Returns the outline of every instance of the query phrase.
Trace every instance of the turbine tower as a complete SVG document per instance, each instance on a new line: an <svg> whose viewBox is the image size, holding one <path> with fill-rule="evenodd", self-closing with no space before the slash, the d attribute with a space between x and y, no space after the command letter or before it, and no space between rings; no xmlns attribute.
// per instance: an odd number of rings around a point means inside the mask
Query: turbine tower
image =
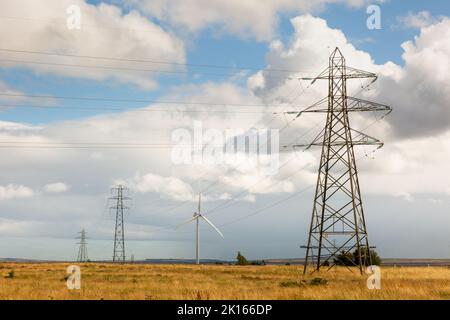
<svg viewBox="0 0 450 320"><path fill-rule="evenodd" d="M193 221L196 221L196 264L200 264L200 235L199 224L199 220L202 219L208 223L223 239L223 235L219 229L208 219L203 215L201 213L201 192L199 195L198 207L198 211L194 213L193 217L181 225L178 227L180 227Z"/></svg>
<svg viewBox="0 0 450 320"><path fill-rule="evenodd" d="M127 189L121 185L117 185L119 186L112 188L112 193L117 194L109 199L117 201L116 202L115 206L110 207L116 211L115 220L115 230L114 243L113 258L113 262L125 263L125 248L124 225L124 216L123 218L124 211L128 209L128 207L124 206L124 201L132 199L123 195Z"/></svg>
<svg viewBox="0 0 450 320"><path fill-rule="evenodd" d="M356 98L347 96L347 80L369 78L374 82L378 79L376 74L348 67L340 50L336 47L329 59L329 67L316 78L303 78L314 82L321 79L328 80L328 96L301 112L294 112L299 116L303 113L327 113L325 127L309 145L297 145L296 147L305 147L320 146L322 150L319 167L308 240L305 260L304 275L311 262L314 271L318 271L323 267L330 269L336 265L341 264L357 266L362 274L364 266L371 264L371 259L368 235L365 219L354 150L354 146L364 145L383 146L382 142L359 131L352 129L349 123L349 112L357 112L380 111L385 113L383 118L392 111L390 107ZM350 259L350 254L354 254L355 259Z"/></svg>
<svg viewBox="0 0 450 320"><path fill-rule="evenodd" d="M77 233L80 233L80 236L76 238L79 239L80 239L79 246L80 244L77 258L77 262L87 262L88 260L88 255L86 237L86 233L84 229L82 229L82 231Z"/></svg>

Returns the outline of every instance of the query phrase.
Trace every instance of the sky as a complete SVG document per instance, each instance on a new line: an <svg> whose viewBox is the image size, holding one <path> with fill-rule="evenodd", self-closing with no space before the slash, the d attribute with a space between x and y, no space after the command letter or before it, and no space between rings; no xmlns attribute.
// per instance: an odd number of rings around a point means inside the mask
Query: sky
<svg viewBox="0 0 450 320"><path fill-rule="evenodd" d="M359 174L370 241L383 258L450 258L450 172L446 169L450 160L450 5L444 1L356 0L205 1L197 0L112 0L108 1L64 0L0 1L0 171L0 257L75 260L78 248L76 234L83 228L87 230L89 258L94 259L111 259L113 249L114 219L110 188L119 183L127 186L131 200L125 216L126 255L135 259L158 258L193 258L195 254L194 224L176 227L190 218L197 208L198 192L203 193L202 210L224 234L223 240L206 224L201 226L201 258L233 259L239 250L249 259L305 257L300 246L306 243L319 160L320 150L299 151L290 147L280 149L278 170L269 176L256 167L244 167L229 162L176 164L173 159L173 135L180 130L192 132L197 125L223 133L227 130L279 129L281 147L309 142L319 133L326 120L319 115L289 116L284 111L298 111L327 95L327 84L300 79L315 76L325 69L332 50L339 46L349 66L376 73L379 81L353 80L348 87L351 95L390 105L394 110L386 119L374 114L352 115L352 126L386 142L381 150L363 146L357 150ZM373 4L380 9L380 29L369 29L367 8ZM66 11L74 5L80 9L80 28L73 28L73 11Z"/></svg>

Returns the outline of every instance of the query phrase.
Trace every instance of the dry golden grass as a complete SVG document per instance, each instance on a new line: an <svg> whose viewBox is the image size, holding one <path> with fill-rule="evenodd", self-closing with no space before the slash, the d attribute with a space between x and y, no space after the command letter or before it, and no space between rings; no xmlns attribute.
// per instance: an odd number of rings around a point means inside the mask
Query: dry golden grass
<svg viewBox="0 0 450 320"><path fill-rule="evenodd" d="M92 263L80 265L82 273L82 290L68 290L65 281L67 264L46 264L0 263L0 299L254 299L258 300L269 299L450 299L450 268L442 267L404 267L400 268L382 267L382 290L368 290L366 286L366 277L339 268L305 277L301 277L301 268L297 266L247 266L209 265L198 266L192 265L147 265L137 264L119 265ZM313 285L309 282L316 276L328 280L327 284ZM8 278L8 273L13 270L14 278Z"/></svg>

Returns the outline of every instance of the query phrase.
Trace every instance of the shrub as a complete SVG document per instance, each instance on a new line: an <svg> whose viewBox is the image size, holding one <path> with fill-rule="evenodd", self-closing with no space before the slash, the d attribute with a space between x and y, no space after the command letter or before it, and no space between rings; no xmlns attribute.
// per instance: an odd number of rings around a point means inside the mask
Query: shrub
<svg viewBox="0 0 450 320"><path fill-rule="evenodd" d="M355 266L359 265L359 257L360 255L358 250L356 249L353 253L349 252L341 252L334 260L334 261L336 265L347 266ZM376 251L372 250L369 250L370 255L371 259L364 259L364 257L369 257L366 253L367 249L366 248L362 248L361 250L362 254L363 262L366 266L373 265L380 265L381 263L381 259Z"/></svg>
<svg viewBox="0 0 450 320"><path fill-rule="evenodd" d="M328 280L321 278L317 277L315 278L310 281L310 285L326 285L328 282Z"/></svg>
<svg viewBox="0 0 450 320"><path fill-rule="evenodd" d="M381 265L381 259L378 254L375 250L369 250L371 261L368 259L367 258L365 264L366 266L373 265ZM353 254L355 263L358 265L359 263L359 252L360 251L356 250L355 251ZM362 248L361 253L362 251L362 257L367 256L366 253L367 249L366 248Z"/></svg>
<svg viewBox="0 0 450 320"><path fill-rule="evenodd" d="M301 287L302 285L302 283L295 281L283 281L285 282L281 282L280 285L282 287Z"/></svg>
<svg viewBox="0 0 450 320"><path fill-rule="evenodd" d="M239 252L238 251L237 259L237 263L235 264L240 265L249 265L249 263L247 259Z"/></svg>
<svg viewBox="0 0 450 320"><path fill-rule="evenodd" d="M350 252L346 252L342 251L339 255L338 254L334 260L334 262L336 265L345 266L353 266L355 265L354 261L354 257L352 253Z"/></svg>

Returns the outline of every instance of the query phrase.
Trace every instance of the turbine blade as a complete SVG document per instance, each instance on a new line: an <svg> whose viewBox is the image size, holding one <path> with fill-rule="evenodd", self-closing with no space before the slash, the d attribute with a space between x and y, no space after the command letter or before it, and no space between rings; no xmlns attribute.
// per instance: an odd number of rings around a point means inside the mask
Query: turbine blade
<svg viewBox="0 0 450 320"><path fill-rule="evenodd" d="M199 193L199 197L198 208L198 213L201 214L201 193Z"/></svg>
<svg viewBox="0 0 450 320"><path fill-rule="evenodd" d="M214 231L215 229L216 231L222 238L224 237L220 230L208 219L205 216L201 215L199 216L206 221L213 229L214 227Z"/></svg>
<svg viewBox="0 0 450 320"><path fill-rule="evenodd" d="M185 225L191 223L189 222L195 221L198 217L198 215L193 215L195 216L190 219L177 226L176 229L177 229Z"/></svg>

